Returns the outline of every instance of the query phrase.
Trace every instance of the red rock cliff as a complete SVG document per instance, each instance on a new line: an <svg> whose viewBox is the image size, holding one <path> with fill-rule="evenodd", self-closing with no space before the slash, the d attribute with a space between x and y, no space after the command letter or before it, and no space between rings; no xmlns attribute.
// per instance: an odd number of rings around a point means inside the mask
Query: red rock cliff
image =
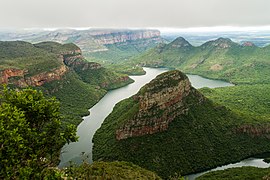
<svg viewBox="0 0 270 180"><path fill-rule="evenodd" d="M187 102L187 98L192 95L196 94L197 99L197 103L201 103L205 98L193 88L190 83L188 79L184 74L179 71L172 71L166 73L159 76L141 89L139 93L133 97L136 102L137 100L139 108L137 112L133 117L128 120L120 127L116 131L116 139L118 140L125 139L131 137L138 136L142 136L148 134L152 134L157 132L161 132L167 130L170 123L176 118L187 112L190 106Z"/></svg>

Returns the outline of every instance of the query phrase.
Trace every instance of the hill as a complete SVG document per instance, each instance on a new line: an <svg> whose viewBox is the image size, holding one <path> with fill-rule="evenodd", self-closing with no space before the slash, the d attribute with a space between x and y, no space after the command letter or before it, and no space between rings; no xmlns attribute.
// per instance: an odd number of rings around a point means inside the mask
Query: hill
<svg viewBox="0 0 270 180"><path fill-rule="evenodd" d="M7 84L11 87L18 88L32 87L41 90L50 96L55 96L62 102L62 112L71 117L78 117L88 113L88 108L96 103L106 92L108 90L119 87L132 82L132 80L126 75L116 73L101 66L100 64L86 61L79 47L74 44L62 44L54 42L44 42L33 44L22 41L11 41L7 42L0 42L0 84ZM81 119L78 119L72 123L78 124Z"/></svg>
<svg viewBox="0 0 270 180"><path fill-rule="evenodd" d="M214 103L191 86L187 77L182 73L178 71L169 71L158 76L148 84L141 88L137 94L117 104L112 112L105 120L101 127L94 136L93 141L94 145L93 152L93 159L110 161L117 160L129 161L140 166L155 172L162 177L168 177L177 173L183 175L208 169L220 165L237 161L252 155L269 151L270 143L269 144L268 133L269 121L265 121L258 126L251 117L236 113L219 104Z"/></svg>
<svg viewBox="0 0 270 180"><path fill-rule="evenodd" d="M71 167L67 168L65 173L69 178L84 179L133 179L154 180L161 180L161 178L154 173L128 162L121 162L115 161L117 162L95 162L92 164L83 163L83 164L79 166Z"/></svg>
<svg viewBox="0 0 270 180"><path fill-rule="evenodd" d="M135 57L128 61L131 66L137 65L146 66L163 66L179 69L186 73L202 75L209 78L220 79L232 82L236 84L250 84L259 83L261 84L270 82L270 61L269 57L270 51L270 46L262 47L258 47L250 42L243 43L242 45L236 43L227 38L219 38L205 43L200 46L194 47L182 37L180 37L168 44L161 44L136 57Z"/></svg>

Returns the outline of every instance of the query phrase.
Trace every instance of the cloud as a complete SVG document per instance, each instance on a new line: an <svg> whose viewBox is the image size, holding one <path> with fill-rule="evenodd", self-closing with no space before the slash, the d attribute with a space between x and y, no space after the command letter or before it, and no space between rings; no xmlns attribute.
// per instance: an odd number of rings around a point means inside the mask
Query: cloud
<svg viewBox="0 0 270 180"><path fill-rule="evenodd" d="M268 13L270 9L270 0L165 0L77 0L2 0L0 12L0 27L79 27L167 27L178 28L195 27L218 26L264 26L269 25L270 19L270 14Z"/></svg>

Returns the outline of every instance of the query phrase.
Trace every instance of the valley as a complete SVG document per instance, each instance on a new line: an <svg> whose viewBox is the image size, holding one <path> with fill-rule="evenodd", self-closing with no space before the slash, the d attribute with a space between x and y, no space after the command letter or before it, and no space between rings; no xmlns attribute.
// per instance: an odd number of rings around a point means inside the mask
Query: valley
<svg viewBox="0 0 270 180"><path fill-rule="evenodd" d="M237 43L228 38L211 39L210 35L196 39L195 34L186 37L192 39L191 43L182 37L172 40L172 36L162 36L160 31L152 29L138 30L96 29L79 31L71 30L65 30L30 32L23 32L15 34L0 35L5 40L24 40L22 41L0 41L0 84L7 84L9 88L20 90L29 87L42 91L48 97L56 97L61 103L60 111L63 118L63 128L72 125L77 126L78 141L64 145L60 157L61 161L59 167L68 167L73 168L72 164L83 164L75 167L77 171L82 173L84 168L92 172L92 167L106 167L116 173L118 166L140 172L156 178L169 178L176 174L185 175L207 170L222 165L243 160L258 154L269 152L270 103L269 72L270 67L268 42L248 42L238 39ZM236 173L238 169L209 174L210 179L225 173ZM94 161L125 161L134 163L108 164ZM134 165L153 171L156 175L138 168ZM265 172L265 170L253 168L252 172ZM93 165L86 166L85 162L94 163ZM224 35L236 39L238 35L232 36ZM201 178L208 178L208 173ZM247 170L242 167L243 173Z"/></svg>

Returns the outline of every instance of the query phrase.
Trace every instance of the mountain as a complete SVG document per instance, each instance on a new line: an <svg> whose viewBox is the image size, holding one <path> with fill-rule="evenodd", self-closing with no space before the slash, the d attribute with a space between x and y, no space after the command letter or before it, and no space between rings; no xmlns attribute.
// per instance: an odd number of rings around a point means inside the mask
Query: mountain
<svg viewBox="0 0 270 180"><path fill-rule="evenodd" d="M163 41L160 35L160 31L151 29L141 29L136 30L126 29L92 29L84 30L62 29L51 31L20 31L5 33L1 36L1 31L0 34L0 38L7 40L22 40L34 43L46 41L54 41L60 43L74 43L79 46L82 50L85 56L89 58L97 58L101 60L110 61L111 63L111 59L117 60L121 59L122 60L129 58L133 55L135 55L148 49Z"/></svg>
<svg viewBox="0 0 270 180"><path fill-rule="evenodd" d="M101 66L100 64L86 61L82 54L81 49L74 44L62 44L54 42L44 42L33 44L22 41L8 41L6 42L0 42L0 84L7 84L11 87L19 88L32 87L41 90L50 96L56 96L61 101L63 110L62 111L69 115L79 117L80 115L88 113L87 109L94 104L105 94L107 90L119 87L132 82L132 81L128 76L111 71ZM81 119L81 118L77 121L73 123L77 124Z"/></svg>
<svg viewBox="0 0 270 180"><path fill-rule="evenodd" d="M270 51L270 46L262 47L258 47L250 42L245 42L241 45L232 41L228 38L219 38L215 40L209 41L199 46L195 47L193 46L183 38L180 37L168 44L161 44L145 52L138 56L133 58L126 62L132 66L136 65L157 67L162 66L179 69L186 73L196 74L215 79L221 79L232 82L236 84L269 83L270 81L270 61L269 57Z"/></svg>
<svg viewBox="0 0 270 180"><path fill-rule="evenodd" d="M221 165L237 161L252 155L269 151L269 121L263 121L257 124L254 118L240 114L234 112L224 106L214 103L192 87L186 75L177 70L173 70L162 74L140 89L140 91L135 95L118 103L114 108L113 112L107 117L100 128L95 134L93 140L94 145L93 150L93 159L109 161L118 160L128 161L155 172L161 177L166 178L176 173L183 175L201 171Z"/></svg>

